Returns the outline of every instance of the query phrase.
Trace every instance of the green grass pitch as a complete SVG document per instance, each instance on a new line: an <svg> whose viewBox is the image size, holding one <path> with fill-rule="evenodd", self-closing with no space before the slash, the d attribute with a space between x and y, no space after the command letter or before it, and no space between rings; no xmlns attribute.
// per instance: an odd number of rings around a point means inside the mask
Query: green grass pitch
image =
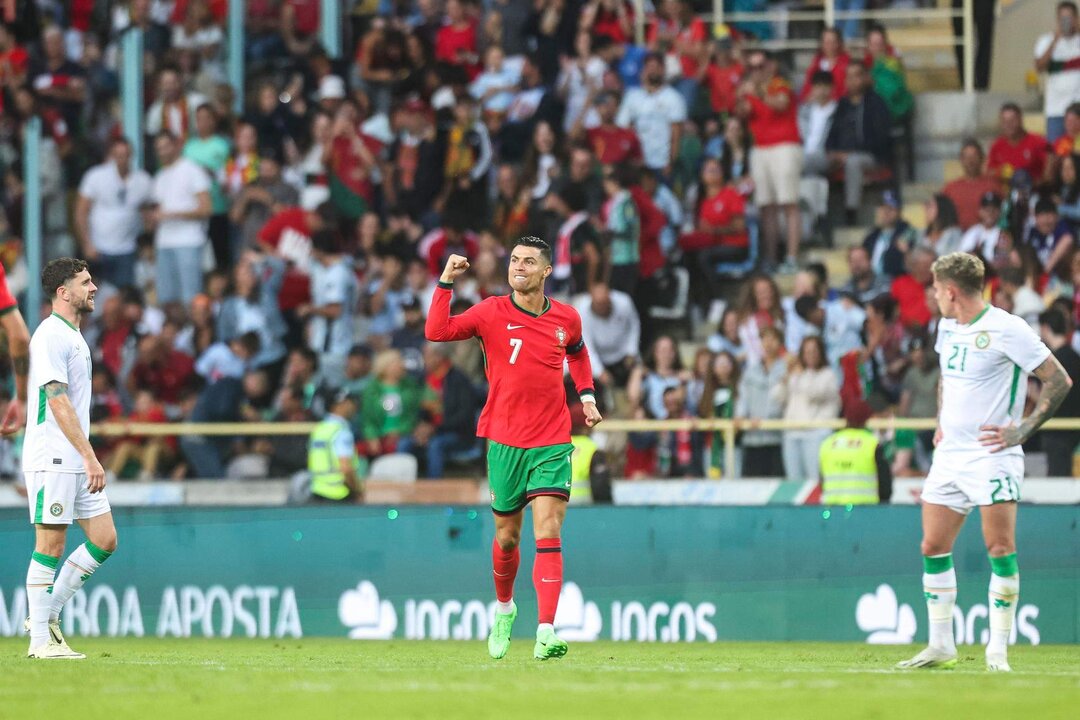
<svg viewBox="0 0 1080 720"><path fill-rule="evenodd" d="M69 639L88 659L81 662L37 662L25 659L25 639L0 639L0 719L66 717L75 720L164 720L374 718L509 719L524 718L724 718L755 719L1018 718L1026 720L1076 719L1080 700L1080 646L1015 647L1011 652L1013 675L990 675L982 669L982 648L962 648L960 665L953 671L898 672L891 665L918 648L804 643L631 644L606 642L572 644L567 658L542 663L531 658L531 642L516 639L504 661L490 661L481 642L354 642L343 640Z"/></svg>

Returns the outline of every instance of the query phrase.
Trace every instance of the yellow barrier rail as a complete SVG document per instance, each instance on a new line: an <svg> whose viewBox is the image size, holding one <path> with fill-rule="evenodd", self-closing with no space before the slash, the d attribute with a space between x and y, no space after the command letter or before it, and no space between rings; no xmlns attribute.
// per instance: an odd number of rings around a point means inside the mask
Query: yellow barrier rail
<svg viewBox="0 0 1080 720"><path fill-rule="evenodd" d="M741 431L754 430L768 430L775 431L821 429L839 429L845 426L843 420L791 421L781 419L759 420L706 419L691 418L671 420L635 420L615 419L605 420L597 429L610 433L680 431L719 432L724 438L726 467L735 467L736 434ZM264 423L140 423L106 422L91 425L91 434L102 437L150 437L199 435L208 436L291 436L310 434L316 424L312 422ZM890 430L905 429L920 431L934 430L937 426L935 418L884 418L870 420L867 427L877 430ZM1080 430L1080 418L1050 419L1042 428L1046 430Z"/></svg>

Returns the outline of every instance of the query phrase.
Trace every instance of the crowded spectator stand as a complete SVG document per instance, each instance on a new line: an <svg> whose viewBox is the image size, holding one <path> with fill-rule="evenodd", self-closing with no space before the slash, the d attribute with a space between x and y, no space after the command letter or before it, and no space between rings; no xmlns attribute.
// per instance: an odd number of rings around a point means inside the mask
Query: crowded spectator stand
<svg viewBox="0 0 1080 720"><path fill-rule="evenodd" d="M963 172L933 193L917 222L909 222L892 148L915 110L900 53L880 26L824 28L809 66L796 74L786 55L763 51L754 23L707 23L695 3L469 1L360 3L345 20L339 57L321 44L319 1L249 2L242 96L228 81L227 2L136 0L101 10L96 3L37 3L43 10L0 23L0 260L24 305L29 287L22 164L26 126L38 117L43 255L87 257L102 289L85 333L95 353L96 421L116 423L196 422L207 434L96 438L120 479L286 476L307 466L304 441L279 435L218 434L206 424L266 422L295 429L321 419L343 390L355 396L356 416L348 419L361 455L412 454L425 478L477 473L483 461L474 423L486 391L482 355L473 342L434 351L423 339L423 320L440 271L451 252L469 256L472 268L455 289L453 313L507 290L505 262L516 237L535 234L553 245L553 291L579 308L605 414L612 419L686 422L599 437L618 471L630 477L816 477L812 450L847 407L876 418L931 416L916 400L927 386L937 315L928 265L948 251L973 252L988 265L987 299L1076 348L1080 270L1077 254L1079 106L1053 106L1052 138L1025 129L1021 107L1005 104L998 138L972 138L956 149ZM144 34L142 127L125 128L119 111L120 35L134 25ZM898 474L924 472L932 449L912 433L889 431L884 439ZM811 248L823 226L859 236L849 249ZM1061 42L1044 51L1057 86L1072 67ZM691 429L696 421L724 421L723 429ZM821 426L784 433L783 421Z"/></svg>

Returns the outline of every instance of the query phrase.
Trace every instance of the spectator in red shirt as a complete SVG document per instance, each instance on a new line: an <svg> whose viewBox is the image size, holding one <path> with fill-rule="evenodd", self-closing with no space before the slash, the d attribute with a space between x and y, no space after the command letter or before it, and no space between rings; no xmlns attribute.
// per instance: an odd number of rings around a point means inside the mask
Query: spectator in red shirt
<svg viewBox="0 0 1080 720"><path fill-rule="evenodd" d="M751 54L748 65L750 77L740 90L739 114L748 120L754 143L750 163L755 189L755 200L761 209L763 257L767 269L773 266L779 241L779 213L784 212L786 219L787 237L786 258L778 270L788 274L796 272L800 230L799 185L803 164L802 144L798 126L795 96L786 80L778 76L776 62L766 51L758 50Z"/></svg>
<svg viewBox="0 0 1080 720"><path fill-rule="evenodd" d="M632 40L634 31L634 13L633 4L625 0L591 0L582 9L579 23L582 30L589 30L594 37L609 37L613 43L620 45L628 43Z"/></svg>
<svg viewBox="0 0 1080 720"><path fill-rule="evenodd" d="M278 300L281 310L290 316L292 311L310 301L310 281L307 269L311 263L312 247L312 235L335 225L336 217L332 204L325 202L318 204L313 201L322 189L322 199L326 197L325 188L306 188L302 207L287 207L272 216L258 233L258 244L262 250L286 262L287 266Z"/></svg>
<svg viewBox="0 0 1080 720"><path fill-rule="evenodd" d="M0 113L4 110L4 89L11 91L25 83L29 62L29 56L26 50L17 44L14 36L4 23L0 23Z"/></svg>
<svg viewBox="0 0 1080 720"><path fill-rule="evenodd" d="M322 160L329 174L331 200L336 210L344 218L354 222L366 213L374 201L374 188L372 177L378 166L377 157L381 151L381 143L359 131L360 116L356 103L345 101L335 115L333 130L334 140L325 147Z"/></svg>
<svg viewBox="0 0 1080 720"><path fill-rule="evenodd" d="M40 64L33 68L31 82L41 101L43 108L57 109L64 117L70 132L78 132L81 112L87 97L87 89L83 68L68 59L62 30L55 26L50 26L42 34L43 59Z"/></svg>
<svg viewBox="0 0 1080 720"><path fill-rule="evenodd" d="M682 77L674 82L674 86L681 94L688 108L693 107L697 92L708 58L707 32L704 21L695 15L694 9L688 0L663 0L660 12L648 28L646 42L649 52L664 52L679 63Z"/></svg>
<svg viewBox="0 0 1080 720"><path fill-rule="evenodd" d="M282 36L289 54L295 57L302 57L307 55L315 46L320 25L320 10L321 0L283 0L281 8L281 18L280 25Z"/></svg>
<svg viewBox="0 0 1080 720"><path fill-rule="evenodd" d="M945 184L942 193L952 200L956 208L960 226L964 231L979 223L979 211L981 200L987 193L995 193L1000 184L984 173L983 167L985 155L978 140L971 138L964 141L959 157L963 172L963 176Z"/></svg>
<svg viewBox="0 0 1080 720"><path fill-rule="evenodd" d="M1044 179L1048 182L1059 176L1062 158L1080 152L1080 102L1074 102L1067 107L1063 119L1063 134L1053 142L1049 159L1046 169L1046 174Z"/></svg>
<svg viewBox="0 0 1080 720"><path fill-rule="evenodd" d="M898 277L892 282L890 293L897 302L899 320L905 328L924 328L931 321L931 311L927 304L927 289L934 282L931 267L937 256L932 250L922 247L915 247L908 254L906 260L907 273Z"/></svg>
<svg viewBox="0 0 1080 720"><path fill-rule="evenodd" d="M619 99L615 93L606 91L599 94L595 101L595 106L600 119L599 125L586 131L586 138L595 156L602 165L616 165L628 162L639 163L643 160L641 144L634 129L617 126L615 120L619 107Z"/></svg>
<svg viewBox="0 0 1080 720"><path fill-rule="evenodd" d="M480 72L481 68L479 60L476 26L472 19L467 16L462 0L447 0L445 9L447 20L445 25L436 32L435 49L435 61L463 67L466 71L471 82Z"/></svg>
<svg viewBox="0 0 1080 720"><path fill-rule="evenodd" d="M694 229L680 237L679 245L686 255L686 263L693 277L698 280L690 285L700 290L698 300L706 308L712 298L719 297L714 268L717 262L738 256L745 257L748 240L745 219L745 200L733 186L727 183L721 162L714 158L706 158L702 164L694 224Z"/></svg>
<svg viewBox="0 0 1080 720"><path fill-rule="evenodd" d="M417 253L421 259L425 260L432 277L437 279L441 274L449 254L460 254L466 257L475 257L479 251L479 239L476 234L466 229L468 223L460 207L450 207L443 220L443 227L431 231L420 240L417 249Z"/></svg>
<svg viewBox="0 0 1080 720"><path fill-rule="evenodd" d="M180 402L182 395L189 387L194 377L194 363L191 357L169 346L161 336L148 335L140 339L138 347L138 358L127 379L128 390L133 396L141 389L148 389L161 401L168 405L176 405Z"/></svg>
<svg viewBox="0 0 1080 720"><path fill-rule="evenodd" d="M846 94L846 75L847 67L852 63L852 58L845 48L843 38L837 29L826 27L821 34L818 50L807 69L803 85L800 91L798 99L800 104L805 102L809 97L812 86L812 78L815 73L821 71L830 73L833 77L832 100L838 100ZM863 65L869 67L870 64L865 57L862 61Z"/></svg>
<svg viewBox="0 0 1080 720"><path fill-rule="evenodd" d="M726 34L716 40L711 61L705 66L703 80L704 86L709 91L711 109L717 113L730 114L734 112L738 97L737 90L743 79L745 70L743 64L737 60L733 51L733 45L729 30Z"/></svg>
<svg viewBox="0 0 1080 720"><path fill-rule="evenodd" d="M1004 104L1000 111L1000 123L1001 133L991 145L988 161L988 173L1000 182L1000 189L1006 190L1013 175L1017 170L1023 170L1036 181L1044 177L1049 147L1044 136L1028 132L1024 129L1022 111L1018 105L1010 102Z"/></svg>
<svg viewBox="0 0 1080 720"><path fill-rule="evenodd" d="M151 481L157 477L159 463L163 460L168 463L175 457L177 446L176 438L159 436L132 436L121 439L113 448L108 461L108 468L116 477L121 477L130 461L138 465L138 480L143 481ZM127 419L132 423L163 423L168 421L164 408L149 389L143 389L136 392L133 411Z"/></svg>

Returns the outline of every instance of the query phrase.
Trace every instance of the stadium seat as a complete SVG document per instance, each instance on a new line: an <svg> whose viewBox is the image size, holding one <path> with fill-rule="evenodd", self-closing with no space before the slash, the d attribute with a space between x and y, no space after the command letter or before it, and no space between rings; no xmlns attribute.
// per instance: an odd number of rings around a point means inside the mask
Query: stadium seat
<svg viewBox="0 0 1080 720"><path fill-rule="evenodd" d="M368 475L368 479L407 483L416 482L418 474L418 461L413 455L405 453L391 453L377 458L372 462Z"/></svg>
<svg viewBox="0 0 1080 720"><path fill-rule="evenodd" d="M757 264L759 248L759 228L756 222L747 223L748 242L747 254L744 260L717 263L715 267L716 274L720 276L741 278L751 272Z"/></svg>
<svg viewBox="0 0 1080 720"><path fill-rule="evenodd" d="M651 305L648 309L649 316L654 320L668 321L674 325L683 325L689 332L689 316L688 311L689 307L690 273L685 267L674 266L669 269L675 282L674 301L667 305Z"/></svg>

